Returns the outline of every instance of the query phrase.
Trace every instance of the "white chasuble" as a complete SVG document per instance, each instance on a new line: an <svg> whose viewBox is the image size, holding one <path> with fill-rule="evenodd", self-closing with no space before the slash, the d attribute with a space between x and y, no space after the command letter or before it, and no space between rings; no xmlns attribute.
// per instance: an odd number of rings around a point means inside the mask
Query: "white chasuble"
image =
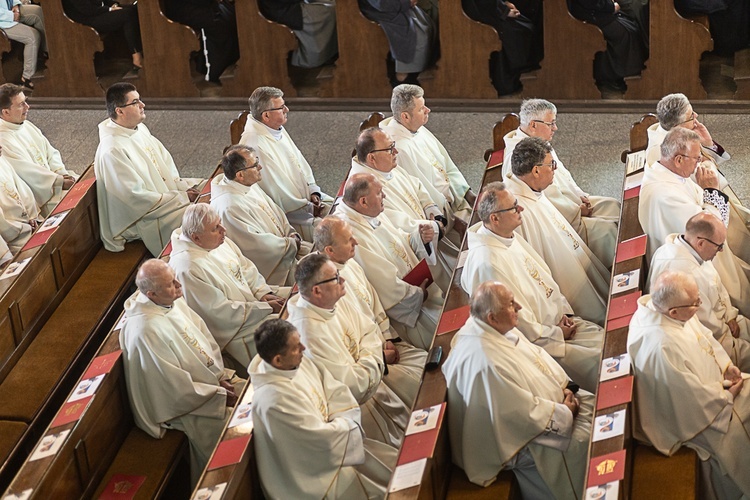
<svg viewBox="0 0 750 500"><path fill-rule="evenodd" d="M39 213L33 193L29 186L21 179L4 156L0 156L0 216L0 236L7 244L11 253L15 255L29 239L33 231L28 221L39 218Z"/></svg>
<svg viewBox="0 0 750 500"><path fill-rule="evenodd" d="M7 262L11 260L13 256L9 249L7 242L0 236L0 266L4 265Z"/></svg>

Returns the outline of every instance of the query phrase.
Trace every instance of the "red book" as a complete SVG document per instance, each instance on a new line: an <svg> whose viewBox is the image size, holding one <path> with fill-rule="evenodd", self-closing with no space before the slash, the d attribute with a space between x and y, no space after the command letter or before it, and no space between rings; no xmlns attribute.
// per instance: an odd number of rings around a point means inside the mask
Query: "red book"
<svg viewBox="0 0 750 500"><path fill-rule="evenodd" d="M76 206L80 200L94 183L97 180L93 177L86 180L76 182L61 201L55 208L51 214L52 215L71 209Z"/></svg>
<svg viewBox="0 0 750 500"><path fill-rule="evenodd" d="M634 376L630 375L600 383L597 392L597 402L596 409L600 410L630 402L632 399L632 393Z"/></svg>
<svg viewBox="0 0 750 500"><path fill-rule="evenodd" d="M234 464L239 463L252 435L247 435L220 442L208 466L208 470L212 470Z"/></svg>
<svg viewBox="0 0 750 500"><path fill-rule="evenodd" d="M86 371L80 380L85 380L101 374L108 373L122 353L121 349L111 353L94 358Z"/></svg>
<svg viewBox="0 0 750 500"><path fill-rule="evenodd" d="M618 263L646 254L647 237L645 234L640 236L629 239L622 242L618 245L616 253L616 258L615 262Z"/></svg>
<svg viewBox="0 0 750 500"><path fill-rule="evenodd" d="M432 457L433 455L437 439L444 417L446 407L446 403L442 403L437 423L434 429L405 436L402 445L397 464L398 465L409 463L427 457Z"/></svg>
<svg viewBox="0 0 750 500"><path fill-rule="evenodd" d="M487 169L490 169L500 165L503 163L504 155L504 150L493 151L487 164Z"/></svg>
<svg viewBox="0 0 750 500"><path fill-rule="evenodd" d="M407 275L402 278L405 282L415 286L420 286L422 282L426 279L428 280L428 286L433 283L433 279L431 273L425 259L422 259L417 266L412 269Z"/></svg>
<svg viewBox="0 0 750 500"><path fill-rule="evenodd" d="M623 316L609 320L607 320L606 329L607 332L611 331L628 326L630 321L632 317L632 313L627 315Z"/></svg>
<svg viewBox="0 0 750 500"><path fill-rule="evenodd" d="M88 396L90 397L67 403L65 403L59 411L53 422L51 423L50 428L58 427L77 420L81 417L82 414L88 406L93 397L94 396Z"/></svg>
<svg viewBox="0 0 750 500"><path fill-rule="evenodd" d="M637 197L640 193L641 186L638 186L625 190L623 197L623 201L629 199Z"/></svg>
<svg viewBox="0 0 750 500"><path fill-rule="evenodd" d="M470 305L466 305L449 311L444 311L441 316L439 323L437 327L436 335L440 335L446 333L457 330L463 326L469 317L470 313Z"/></svg>
<svg viewBox="0 0 750 500"><path fill-rule="evenodd" d="M129 500L134 498L138 490L146 480L146 476L138 476L119 474L114 474L110 480L98 500Z"/></svg>
<svg viewBox="0 0 750 500"><path fill-rule="evenodd" d="M639 289L626 295L614 298L611 298L608 311L607 319L610 320L627 316L631 316L637 309L637 302L640 297L642 292Z"/></svg>
<svg viewBox="0 0 750 500"><path fill-rule="evenodd" d="M27 242L21 250L28 250L42 245L46 243L51 235L51 234L55 232L57 228L53 228L53 229L34 233L34 234Z"/></svg>
<svg viewBox="0 0 750 500"><path fill-rule="evenodd" d="M344 193L347 179L345 179L341 184L336 196L338 198L342 197Z"/></svg>
<svg viewBox="0 0 750 500"><path fill-rule="evenodd" d="M161 256L167 256L171 254L172 249L172 245L171 241L170 241L163 250Z"/></svg>
<svg viewBox="0 0 750 500"><path fill-rule="evenodd" d="M611 482L624 479L626 455L626 450L623 449L616 452L592 458L589 465L588 482L587 487L597 486Z"/></svg>

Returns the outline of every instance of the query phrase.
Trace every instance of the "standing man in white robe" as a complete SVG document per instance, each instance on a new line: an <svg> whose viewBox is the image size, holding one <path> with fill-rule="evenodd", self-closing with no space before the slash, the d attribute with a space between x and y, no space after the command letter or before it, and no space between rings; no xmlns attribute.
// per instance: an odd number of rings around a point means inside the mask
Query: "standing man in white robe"
<svg viewBox="0 0 750 500"><path fill-rule="evenodd" d="M255 150L259 160L266 169L266 175L259 181L259 185L274 202L284 210L289 221L306 241L312 241L312 229L319 219L327 215L330 210L333 199L322 191L316 182L309 164L293 141L283 125L287 122L289 109L285 104L282 91L274 87L259 87L253 91L249 99L250 113L240 143L251 147Z"/></svg>
<svg viewBox="0 0 750 500"><path fill-rule="evenodd" d="M185 208L198 197L203 179L182 179L170 154L159 140L152 136L145 124L145 105L140 99L140 95L132 84L122 82L112 85L107 91L106 100L109 117L98 125L100 141L95 158L95 169L101 236L105 249L115 252L122 251L126 242L141 239L153 255L159 255L166 245L173 230L179 226Z"/></svg>
<svg viewBox="0 0 750 500"><path fill-rule="evenodd" d="M263 168L253 149L244 145L234 145L227 150L221 160L221 165L224 173L215 176L211 183L211 205L219 214L229 237L240 249L244 256L252 260L266 280L267 284L282 286L293 284L294 271L298 259L308 254L312 246L309 242L303 240L290 224L283 210L267 196L258 184L262 177Z"/></svg>
<svg viewBox="0 0 750 500"><path fill-rule="evenodd" d="M518 316L518 328L529 341L542 348L562 366L570 378L590 392L596 392L599 373L601 352L604 333L602 327L574 315L574 311L552 276L548 267L536 251L520 236L513 231L523 223L522 216L523 208L502 182L493 182L483 188L476 209L482 223L471 227L468 232L469 251L461 278L461 285L470 296L484 281L497 281L502 283L511 291L522 308Z"/></svg>
<svg viewBox="0 0 750 500"><path fill-rule="evenodd" d="M750 496L750 423L750 385L744 386L740 370L732 363L724 349L695 316L701 301L698 289L693 276L677 271L662 273L652 286L651 294L639 298L638 309L631 320L628 338L628 350L635 372L636 379L634 401L637 413L634 434L637 439L650 443L661 453L670 456L684 445L696 451L704 466L710 468L712 492L701 491L700 498L737 498Z"/></svg>
<svg viewBox="0 0 750 500"><path fill-rule="evenodd" d="M189 308L182 298L182 289L173 272L167 264L157 259L152 259L141 265L136 278L137 292L125 302L125 323L119 336L130 403L137 426L154 438L163 438L166 429L174 429L184 432L188 437L191 453L191 485L195 485L219 439L244 384L232 371L224 368L219 348L201 318Z"/></svg>
<svg viewBox="0 0 750 500"><path fill-rule="evenodd" d="M37 126L27 120L29 105L22 86L7 83L0 86L0 144L3 149L3 155L11 164L20 177L32 188L37 204L46 217L64 196L64 191L70 189L78 177L75 173L65 168L58 150L53 147Z"/></svg>
<svg viewBox="0 0 750 500"><path fill-rule="evenodd" d="M704 210L716 215L726 225L729 221L729 207L726 195L719 190L719 182L715 170L699 165L701 159L699 134L682 127L674 127L667 135L661 145L661 160L645 168L639 199L638 215L641 226L648 237L648 259L652 258L655 251L662 246L670 234L682 232L689 218ZM735 255L730 246L715 257L713 263L735 306L746 316L750 312L750 266ZM690 178L694 173L696 182Z"/></svg>
<svg viewBox="0 0 750 500"><path fill-rule="evenodd" d="M591 196L580 188L553 148L551 154L557 165L553 182L545 191L545 195L578 233L591 250L609 269L612 265L617 237L617 228L620 212L620 203L613 198L598 196ZM505 143L503 170L503 178L512 177L512 153L519 141L529 137L537 137L550 142L558 128L556 120L557 108L553 103L543 99L527 99L522 102L519 114L520 122L519 128L508 133L503 139Z"/></svg>
<svg viewBox="0 0 750 500"><path fill-rule="evenodd" d="M476 196L443 145L425 126L429 119L430 109L425 105L424 90L417 85L401 84L393 89L391 100L392 117L387 118L380 123L380 127L393 138L400 153L399 164L408 173L418 178L427 190L433 200L444 213L449 222L448 237L459 247L469 221ZM456 231L450 231L456 224Z"/></svg>
<svg viewBox="0 0 750 500"><path fill-rule="evenodd" d="M15 255L24 246L38 226L40 221L38 208L31 189L17 174L3 154L0 161L0 235L8 247L11 254ZM0 156L4 150L0 146Z"/></svg>
<svg viewBox="0 0 750 500"><path fill-rule="evenodd" d="M268 320L254 333L258 354L249 366L254 391L252 405L254 429L253 438L262 488L267 498L282 499L315 498L361 500L384 497L396 456L396 449L366 437L362 431L361 410L348 387L334 378L328 370L304 356L305 348L295 327L284 320Z"/></svg>
<svg viewBox="0 0 750 500"><path fill-rule="evenodd" d="M277 317L285 302L285 297L289 295L289 288L280 291L267 285L255 265L240 252L238 247L228 238L217 213L204 203L189 206L183 216L182 226L174 231L171 238L172 246L169 263L184 288L184 295L188 304L203 320L222 351L230 356L236 363L238 372L243 373L256 353L253 341L253 332L264 320Z"/></svg>
<svg viewBox="0 0 750 500"><path fill-rule="evenodd" d="M392 325L399 332L399 336L414 346L428 351L431 347L444 299L441 289L433 282L428 288L426 280L418 286L407 283L403 278L418 265L422 258L429 264L435 262L434 242L436 235L431 225L423 224L410 233L404 231L394 226L387 217L380 216L384 210L384 195L381 183L372 174L356 174L348 179L342 201L337 207L335 216L344 219L349 223L358 242L354 258L364 270L368 280L376 290Z"/></svg>
<svg viewBox="0 0 750 500"><path fill-rule="evenodd" d="M338 380L346 385L363 409L363 427L367 436L395 447L399 446L408 422L410 411L398 397L383 381L385 366L379 327L368 317L362 314L357 306L341 300L345 293L345 280L327 256L315 252L300 261L295 276L300 293L291 298L288 304L289 321L297 328L307 349L307 356L328 370Z"/></svg>
<svg viewBox="0 0 750 500"><path fill-rule="evenodd" d="M452 350L442 368L448 388L448 418L453 462L464 469L470 481L481 486L492 485L501 469L512 469L518 481L523 498L544 499L582 499L593 410L594 396L581 389L576 395L568 388L569 380L563 369L541 348L529 342L516 328L518 311L522 309L509 289L500 283L488 282L479 286L471 298L471 316L454 337Z"/></svg>
<svg viewBox="0 0 750 500"><path fill-rule="evenodd" d="M516 230L536 251L550 268L552 275L576 313L587 320L603 326L609 292L610 272L591 251L575 230L547 198L544 191L553 183L557 163L552 157L549 143L539 138L527 138L518 143L513 153L513 176L507 179L506 186L516 197L525 210L524 221Z"/></svg>
<svg viewBox="0 0 750 500"><path fill-rule="evenodd" d="M333 216L326 216L316 228L314 235L315 247L330 258L345 281L347 292L341 299L359 308L360 312L372 320L379 328L387 370L384 381L409 408L413 407L420 384L427 356L427 352L402 341L396 331L391 327L389 319L375 290L368 280L362 267L354 259L357 243L350 226L346 221Z"/></svg>

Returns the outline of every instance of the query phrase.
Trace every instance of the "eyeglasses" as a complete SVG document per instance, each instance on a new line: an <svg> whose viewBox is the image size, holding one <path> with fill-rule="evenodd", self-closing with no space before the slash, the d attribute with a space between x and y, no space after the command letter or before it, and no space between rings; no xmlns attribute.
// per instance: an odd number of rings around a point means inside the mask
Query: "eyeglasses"
<svg viewBox="0 0 750 500"><path fill-rule="evenodd" d="M393 155L396 150L396 143L392 142L390 146L390 147L382 149L377 149L370 151L370 153L383 152L387 152L391 155Z"/></svg>
<svg viewBox="0 0 750 500"><path fill-rule="evenodd" d="M318 286L327 283L335 281L337 284L341 284L341 278L338 270L337 269L336 275L332 278L321 281L317 283L313 284L313 286Z"/></svg>
<svg viewBox="0 0 750 500"><path fill-rule="evenodd" d="M547 122L543 120L530 120L533 121L531 122L542 123L546 125L551 128L556 127L556 120L552 120L551 122Z"/></svg>
<svg viewBox="0 0 750 500"><path fill-rule="evenodd" d="M673 309L687 308L696 307L700 307L702 303L702 299L699 297L695 303L686 305L676 306L670 308L670 310Z"/></svg>
<svg viewBox="0 0 750 500"><path fill-rule="evenodd" d="M268 112L282 110L286 109L286 110L290 109L284 104L280 107L274 108L270 108L263 111L264 112Z"/></svg>
<svg viewBox="0 0 750 500"><path fill-rule="evenodd" d="M707 241L708 242L717 247L717 252L718 252L722 251L725 245L725 243L718 244L707 238L703 237L698 237L698 239Z"/></svg>
<svg viewBox="0 0 750 500"><path fill-rule="evenodd" d="M491 214L490 215L499 213L508 212L518 213L519 212L521 207L519 207L517 200L512 207L506 209L502 209L491 212Z"/></svg>
<svg viewBox="0 0 750 500"><path fill-rule="evenodd" d="M556 160L552 159L550 164L541 163L539 164L534 165L537 166L545 166L551 168L553 171L557 169L557 164Z"/></svg>
<svg viewBox="0 0 750 500"><path fill-rule="evenodd" d="M255 163L252 165L247 166L241 169L237 170L237 173L250 169L257 169L260 165L260 160L258 159L256 159Z"/></svg>
<svg viewBox="0 0 750 500"><path fill-rule="evenodd" d="M702 159L702 157L700 156L694 157L687 155L682 154L678 154L674 157L680 156L682 157L691 159L695 161L696 163L701 161Z"/></svg>
<svg viewBox="0 0 750 500"><path fill-rule="evenodd" d="M693 112L690 119L680 122L680 124L685 123L687 123L695 120L697 117L698 116L697 113Z"/></svg>
<svg viewBox="0 0 750 500"><path fill-rule="evenodd" d="M145 104L142 100L138 99L135 99L135 100L129 103L125 104L121 106L117 106L117 107L122 108L129 107L129 106Z"/></svg>

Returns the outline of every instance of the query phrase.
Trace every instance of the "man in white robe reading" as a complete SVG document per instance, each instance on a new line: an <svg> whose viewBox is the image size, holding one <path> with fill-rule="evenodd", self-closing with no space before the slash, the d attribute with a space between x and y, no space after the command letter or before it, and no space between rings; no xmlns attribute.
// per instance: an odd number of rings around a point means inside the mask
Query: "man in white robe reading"
<svg viewBox="0 0 750 500"><path fill-rule="evenodd" d="M316 182L310 166L283 126L287 121L289 109L285 104L282 90L272 87L258 87L249 98L250 113L239 143L253 147L261 164L267 169L264 177L259 181L259 185L273 201L283 209L289 221L306 241L312 241L312 230L315 223L329 213L333 199L322 191Z"/></svg>
<svg viewBox="0 0 750 500"><path fill-rule="evenodd" d="M75 182L78 176L73 172L65 168L58 150L53 147L37 126L27 120L29 105L22 86L7 83L0 86L0 144L3 148L3 155L11 164L18 175L31 187L38 206L44 216L48 215Z"/></svg>
<svg viewBox="0 0 750 500"><path fill-rule="evenodd" d="M211 205L220 215L228 236L240 249L245 257L251 259L263 276L268 284L281 286L292 285L297 260L308 253L312 247L311 243L304 241L291 225L282 209L268 197L258 184L262 177L263 168L253 149L244 145L234 145L227 150L221 160L221 165L224 173L213 178L211 186Z"/></svg>
<svg viewBox="0 0 750 500"><path fill-rule="evenodd" d="M481 486L492 485L501 469L511 469L518 480L523 498L544 499L582 499L593 410L594 396L582 389L576 394L568 389L569 381L565 371L541 348L531 343L516 329L517 313L521 308L508 288L497 282L487 282L478 287L471 299L471 315L467 322L454 336L452 349L442 368L448 388L448 418L453 462L465 471L470 481Z"/></svg>
<svg viewBox="0 0 750 500"><path fill-rule="evenodd" d="M4 149L0 146L0 236L7 245L9 251L13 255L19 252L29 239L38 226L40 221L38 208L31 189L17 174L13 168L3 155Z"/></svg>
<svg viewBox="0 0 750 500"><path fill-rule="evenodd" d="M222 351L230 356L236 364L236 370L242 374L256 353L253 341L253 332L265 319L276 318L281 310L290 291L288 287L282 290L268 286L255 265L240 252L238 247L227 237L218 215L205 202L189 206L183 216L182 226L174 231L171 238L172 246L169 263L183 287L185 298L188 304L203 320Z"/></svg>
<svg viewBox="0 0 750 500"><path fill-rule="evenodd" d="M332 373L333 377L348 386L363 411L363 426L366 436L394 447L399 446L408 422L410 411L398 397L383 381L385 366L379 327L368 317L362 314L357 306L341 299L345 293L345 280L327 256L315 252L301 260L295 274L300 293L288 300L288 319L298 330L307 349L307 356Z"/></svg>
<svg viewBox="0 0 750 500"><path fill-rule="evenodd" d="M368 438L363 434L360 408L347 386L334 378L328 370L304 356L305 347L293 325L279 319L266 321L254 334L258 352L249 367L254 391L252 404L253 418L253 438L262 488L267 498L282 499L319 498L349 500L383 498L396 460L397 449Z"/></svg>
<svg viewBox="0 0 750 500"><path fill-rule="evenodd" d="M410 409L413 406L420 385L427 356L427 352L402 341L396 331L391 327L389 319L375 290L368 280L362 267L354 260L357 244L349 224L344 220L329 215L316 227L314 235L315 247L330 258L345 281L347 293L340 300L349 302L359 309L361 313L371 319L379 328L387 370L384 381Z"/></svg>
<svg viewBox="0 0 750 500"><path fill-rule="evenodd" d="M527 138L518 143L513 153L513 176L507 179L506 188L515 195L520 205L525 209L524 223L515 230L542 258L549 268L562 293L579 316L600 325L604 323L609 288L610 274L607 269L591 251L575 230L547 198L544 191L552 184L557 163L552 157L550 144L539 138Z"/></svg>
<svg viewBox="0 0 750 500"><path fill-rule="evenodd" d="M613 198L598 196L591 196L580 188L553 148L551 154L557 165L552 184L545 191L545 195L578 233L591 250L607 268L612 266L617 238L617 228L620 212L620 203ZM527 99L522 102L519 114L520 122L519 128L506 134L503 139L505 143L503 170L503 178L512 177L512 153L519 141L529 137L537 137L550 142L558 128L556 120L557 108L553 103L543 99Z"/></svg>
<svg viewBox="0 0 750 500"><path fill-rule="evenodd" d="M701 303L695 315L703 325L710 330L719 343L724 347L734 364L744 371L750 371L750 323L731 303L729 295L712 263L713 258L724 248L726 237L726 229L720 220L708 212L700 212L689 219L683 234L673 234L668 236L664 244L655 253L650 265L650 281L654 280L665 271L681 271L692 275L698 285Z"/></svg>
<svg viewBox="0 0 750 500"><path fill-rule="evenodd" d="M667 135L661 145L661 160L645 168L639 199L638 215L641 226L648 237L648 259L652 258L655 251L662 246L670 234L682 232L689 218L698 213L705 210L719 217L725 225L729 222L729 208L726 195L719 190L719 184L716 171L698 164L700 160L700 138L697 133L682 127L674 127ZM746 316L750 311L750 266L733 254L732 248L728 246L714 258L713 263L735 306ZM695 173L695 183L690 177Z"/></svg>
<svg viewBox="0 0 750 500"><path fill-rule="evenodd" d="M186 433L190 444L191 458L191 485L195 485L219 439L244 384L232 371L224 368L219 348L201 318L189 308L182 296L182 287L167 264L157 259L152 259L141 265L136 278L137 292L125 302L125 322L119 337L130 403L137 426L154 438L163 438L166 429L175 429Z"/></svg>
<svg viewBox="0 0 750 500"><path fill-rule="evenodd" d="M204 179L182 179L170 154L159 140L153 137L143 122L145 118L145 105L135 87L128 83L117 83L108 88L106 99L109 117L98 125L100 141L94 161L95 167L99 217L102 242L107 250L115 252L122 251L126 242L141 239L153 255L159 255L169 241L172 231L180 225L183 212L188 205L197 199Z"/></svg>
<svg viewBox="0 0 750 500"><path fill-rule="evenodd" d="M518 315L518 328L529 341L542 348L562 366L571 379L590 392L596 392L600 367L599 363L604 333L602 327L574 315L574 311L539 254L520 236L513 231L523 223L523 208L501 182L493 182L483 187L476 210L482 222L470 228L468 232L469 251L461 277L461 285L470 296L485 281L497 281L503 283L514 295L516 300L522 307Z"/></svg>
<svg viewBox="0 0 750 500"><path fill-rule="evenodd" d="M381 183L371 174L356 174L348 179L342 201L337 207L335 216L348 221L358 242L354 258L364 270L368 280L374 287L393 326L402 338L414 346L426 350L430 349L441 312L444 299L441 289L434 283L428 285L426 278L419 286L408 283L403 279L424 259L429 264L435 262L434 242L436 235L431 225L422 224L410 234L394 226L387 217L381 215L384 210L383 191Z"/></svg>
<svg viewBox="0 0 750 500"><path fill-rule="evenodd" d="M430 109L425 105L423 89L417 85L401 84L393 89L391 100L392 117L387 118L380 123L380 127L393 138L400 153L399 164L406 172L418 178L427 190L433 200L444 213L449 222L448 237L459 247L467 225L476 196L443 145L425 126L429 118ZM451 230L456 223L456 232Z"/></svg>
<svg viewBox="0 0 750 500"><path fill-rule="evenodd" d="M723 348L695 316L700 303L698 287L692 276L678 271L660 274L651 288L651 294L639 298L637 310L631 320L628 338L628 350L636 376L634 404L637 413L633 433L637 439L650 443L661 453L672 456L683 445L695 450L704 467L710 469L712 492L700 492L700 498L737 498L750 496L750 422L750 385L744 386L742 373L731 361Z"/></svg>
<svg viewBox="0 0 750 500"><path fill-rule="evenodd" d="M432 200L419 179L407 173L397 164L398 154L395 143L387 133L377 127L373 127L362 132L357 140L356 155L352 160L349 176L361 173L373 174L383 186L385 207L384 214L397 227L410 233L420 224L431 224L439 237L436 265L431 267L433 278L441 289L448 289L459 251L455 244L444 237L448 227L454 225L446 219L441 210Z"/></svg>

